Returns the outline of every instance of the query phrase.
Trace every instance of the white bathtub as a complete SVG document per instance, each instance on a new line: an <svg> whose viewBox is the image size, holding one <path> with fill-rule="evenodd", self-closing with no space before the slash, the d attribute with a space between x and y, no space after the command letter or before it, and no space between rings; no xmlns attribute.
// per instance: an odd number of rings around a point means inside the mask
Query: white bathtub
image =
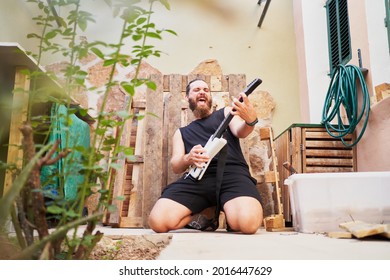
<svg viewBox="0 0 390 280"><path fill-rule="evenodd" d="M343 231L339 227L340 223L357 220L369 223L390 223L390 172L351 172L349 173L318 173L294 174L285 180L285 185L288 185L293 223L293 226L296 231L308 233L318 233L334 231Z"/></svg>

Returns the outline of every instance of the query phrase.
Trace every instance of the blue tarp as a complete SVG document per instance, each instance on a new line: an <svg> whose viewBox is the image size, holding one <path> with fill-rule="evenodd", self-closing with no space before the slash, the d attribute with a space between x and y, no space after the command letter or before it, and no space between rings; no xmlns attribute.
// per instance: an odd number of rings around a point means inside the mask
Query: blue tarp
<svg viewBox="0 0 390 280"><path fill-rule="evenodd" d="M84 181L84 176L81 172L83 168L82 159L82 150L87 150L90 146L90 129L89 125L74 114L68 114L68 110L66 106L59 104L53 104L51 111L52 128L49 137L49 142L54 143L58 140L60 140L58 151L63 151L71 148L71 152L64 158L51 165L43 167L41 171L41 182L45 196L54 199L63 197L66 200L75 200L77 196L77 190ZM59 189L60 186L64 186L63 189ZM61 184L61 180L65 181ZM56 152L53 157L57 155Z"/></svg>

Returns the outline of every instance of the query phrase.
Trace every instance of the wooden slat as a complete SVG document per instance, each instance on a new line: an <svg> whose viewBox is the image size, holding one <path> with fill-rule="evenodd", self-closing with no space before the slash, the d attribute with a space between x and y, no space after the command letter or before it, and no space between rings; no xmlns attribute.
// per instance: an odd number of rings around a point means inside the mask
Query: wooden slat
<svg viewBox="0 0 390 280"><path fill-rule="evenodd" d="M142 217L122 217L120 222L119 227L124 228L143 228Z"/></svg>
<svg viewBox="0 0 390 280"><path fill-rule="evenodd" d="M164 186L178 179L179 175L174 173L173 172L170 166L169 161L172 155L172 139L175 132L178 128L182 126L181 120L182 106L181 106L183 98L182 95L182 79L181 75L170 75L170 92L166 97L165 114L164 127L166 127L166 140L164 143L164 147L168 150L164 160L165 164L164 170L166 170L166 178L164 181Z"/></svg>
<svg viewBox="0 0 390 280"><path fill-rule="evenodd" d="M380 234L385 232L387 228L386 225L382 224L373 224L360 221L354 221L350 222L343 223L339 224L340 228L344 229L352 233L355 237L359 238L363 238L369 236Z"/></svg>
<svg viewBox="0 0 390 280"><path fill-rule="evenodd" d="M270 139L271 135L270 136L271 130L268 128L270 127L261 127L259 130L260 139L263 140L265 140Z"/></svg>
<svg viewBox="0 0 390 280"><path fill-rule="evenodd" d="M146 100L144 99L140 99L142 100L134 100L132 103L132 108L145 109L146 107Z"/></svg>
<svg viewBox="0 0 390 280"><path fill-rule="evenodd" d="M332 158L330 157L345 158L353 158L353 150L351 149L306 149L306 157L327 157Z"/></svg>
<svg viewBox="0 0 390 280"><path fill-rule="evenodd" d="M264 182L267 183L276 183L278 180L278 175L276 171L265 171L264 174Z"/></svg>
<svg viewBox="0 0 390 280"><path fill-rule="evenodd" d="M146 95L146 113L152 113L157 116L146 114L145 119L144 144L146 148L144 150L144 166L143 189L143 206L142 210L143 224L144 227L148 227L148 222L147 222L151 209L161 194L161 189L163 184L161 175L162 165L163 113L163 79L162 75L154 74L150 77L156 84L156 91L147 90Z"/></svg>
<svg viewBox="0 0 390 280"><path fill-rule="evenodd" d="M13 97L13 101L10 127L8 152L7 157L7 164L14 164L18 168L22 168L23 152L21 148L22 140L22 135L19 129L23 123L27 118L28 97L27 93L30 87L30 79L26 75L21 72L25 68L20 67L16 67ZM4 184L3 195L8 191L12 184L13 180L13 174L11 170L6 168L5 175Z"/></svg>
<svg viewBox="0 0 390 280"><path fill-rule="evenodd" d="M309 166L338 166L342 167L343 166L348 167L352 167L353 165L353 161L352 159L338 158L306 158L306 165Z"/></svg>
<svg viewBox="0 0 390 280"><path fill-rule="evenodd" d="M306 173L325 173L344 172L352 172L354 171L352 167L337 167L313 166L307 166L306 169Z"/></svg>
<svg viewBox="0 0 390 280"><path fill-rule="evenodd" d="M295 128L291 130L291 135L289 135L290 140L289 147L291 159L293 166L298 172L303 172L302 153L301 145L303 145L304 139L303 135L302 137L303 132L303 128L299 127L295 127Z"/></svg>
<svg viewBox="0 0 390 280"><path fill-rule="evenodd" d="M117 211L110 213L109 218L109 223L113 225L117 225L120 223L120 219L122 212L123 200L115 199L118 197L123 195L127 172L126 159L125 155L122 153L119 157L117 164L120 168L115 171L115 175L114 179L112 195L113 201L112 199L112 204L116 206ZM120 139L120 146L130 146L131 138L131 134L132 120L130 117L125 123L123 129L122 136ZM130 98L131 97L127 95L125 99L125 105L131 102ZM131 105L127 108L123 108L123 110L131 110ZM119 137L119 135L116 136Z"/></svg>
<svg viewBox="0 0 390 280"><path fill-rule="evenodd" d="M287 161L291 161L289 153L289 137L288 133L284 133L277 138L276 138L274 142L275 144L276 154L278 162L279 184L281 188L281 200L283 207L283 213L285 221L290 222L291 220L290 205L288 187L284 185L284 180L290 176L288 170L283 167L283 163Z"/></svg>
<svg viewBox="0 0 390 280"><path fill-rule="evenodd" d="M143 174L144 160L141 162L134 162L133 165L131 179L133 187L130 192L129 201L129 209L127 215L128 218L133 218L137 220L138 218L142 220L142 208L143 178ZM133 129L135 130L136 138L134 145L134 153L137 155L142 155L144 152L144 147L143 143L144 139L144 118L137 121L137 126ZM141 115L145 115L145 109L141 109L137 112Z"/></svg>
<svg viewBox="0 0 390 280"><path fill-rule="evenodd" d="M313 131L307 130L306 133L306 138L309 139L335 139L333 136L329 135L327 131L326 130L322 131ZM352 139L352 135L350 134L348 134L344 137L342 138L345 140L350 140ZM337 135L336 132L335 134Z"/></svg>
<svg viewBox="0 0 390 280"><path fill-rule="evenodd" d="M340 141L329 141L313 140L315 141L310 140L306 140L305 142L305 146L303 147L310 148L319 148L317 147L326 148L346 148L346 146ZM351 144L351 141L346 141L347 144Z"/></svg>

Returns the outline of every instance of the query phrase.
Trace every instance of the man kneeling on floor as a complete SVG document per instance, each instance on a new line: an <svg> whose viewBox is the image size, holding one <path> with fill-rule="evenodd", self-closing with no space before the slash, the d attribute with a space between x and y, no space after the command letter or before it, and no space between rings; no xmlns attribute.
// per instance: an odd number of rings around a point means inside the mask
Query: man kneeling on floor
<svg viewBox="0 0 390 280"><path fill-rule="evenodd" d="M149 225L156 232L161 233L183 228L193 228L208 231L212 231L218 228L218 215L220 211L224 211L227 224L227 230L249 234L256 233L263 219L263 212L260 200L260 195L256 187L256 181L250 174L249 169L240 147L239 138L245 138L252 132L257 121L256 112L245 93L240 93L241 101L234 97L232 107L225 107L213 112L212 107L212 97L207 83L199 78L188 83L186 90L186 96L190 107L196 119L188 125L177 130L173 137L173 142L171 164L174 172L178 174L185 173L181 178L167 186L151 211L149 218ZM192 178L187 172L192 168L202 168L210 159L203 147L229 113L233 116L223 137L228 141L226 145L210 162L201 179ZM210 207L215 207L215 216L207 218L198 214ZM221 154L225 149L225 155Z"/></svg>

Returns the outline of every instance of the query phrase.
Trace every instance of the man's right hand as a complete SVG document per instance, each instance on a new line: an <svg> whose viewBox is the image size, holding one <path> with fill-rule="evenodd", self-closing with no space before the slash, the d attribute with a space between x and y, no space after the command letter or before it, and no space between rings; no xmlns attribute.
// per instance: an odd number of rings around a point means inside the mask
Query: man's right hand
<svg viewBox="0 0 390 280"><path fill-rule="evenodd" d="M200 168L208 161L209 161L210 157L208 156L206 152L208 152L199 144L195 146L194 146L186 156L186 160L189 164L189 166L193 165Z"/></svg>

